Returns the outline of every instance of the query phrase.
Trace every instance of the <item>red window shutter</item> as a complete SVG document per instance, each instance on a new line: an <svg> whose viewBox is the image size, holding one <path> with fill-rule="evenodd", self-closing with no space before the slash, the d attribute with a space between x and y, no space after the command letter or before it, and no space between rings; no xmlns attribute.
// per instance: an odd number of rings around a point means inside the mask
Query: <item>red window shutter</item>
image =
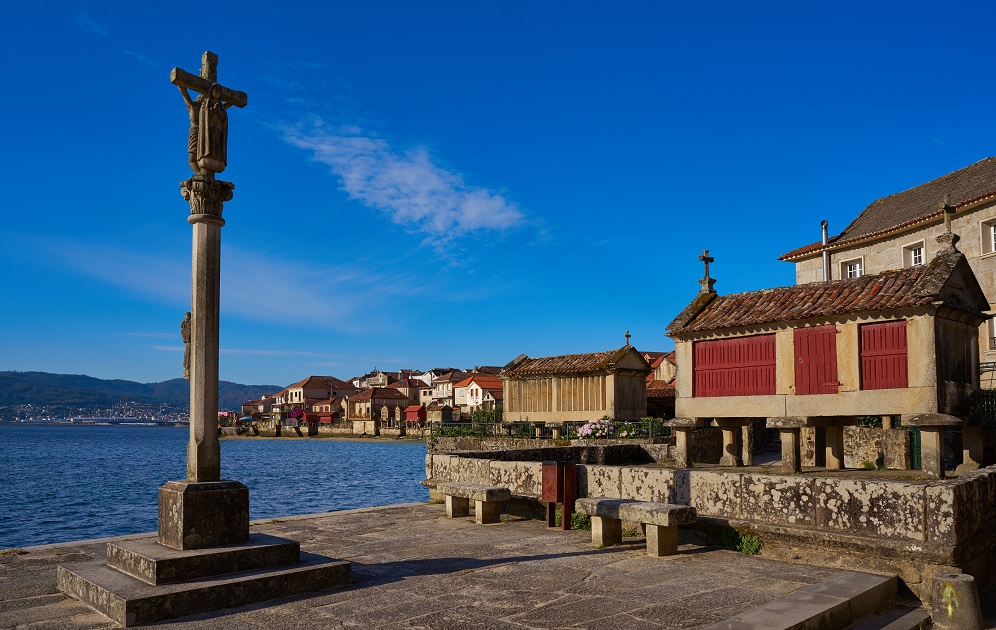
<svg viewBox="0 0 996 630"><path fill-rule="evenodd" d="M746 337L695 342L693 346L693 397L701 397L768 395L775 393L775 335L757 335Z"/></svg>
<svg viewBox="0 0 996 630"><path fill-rule="evenodd" d="M836 327L831 325L817 327L799 328L794 330L795 378L795 391L796 395L821 394L838 393L837 357L836 352Z"/></svg>
<svg viewBox="0 0 996 630"><path fill-rule="evenodd" d="M908 356L906 326L906 320L902 321L860 325L861 351L861 388L865 390L904 388L908 386Z"/></svg>

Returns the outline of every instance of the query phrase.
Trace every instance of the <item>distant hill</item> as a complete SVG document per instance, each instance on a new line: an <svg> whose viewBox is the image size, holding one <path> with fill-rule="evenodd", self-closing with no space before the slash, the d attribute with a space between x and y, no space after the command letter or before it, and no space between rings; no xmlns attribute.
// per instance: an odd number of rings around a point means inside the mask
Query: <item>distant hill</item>
<svg viewBox="0 0 996 630"><path fill-rule="evenodd" d="M135 402L157 405L165 403L177 407L186 408L189 404L189 382L181 378L155 383L141 383L123 380L104 380L82 375L70 375L35 372L0 371L0 405L29 404L46 407L110 407L121 402ZM238 410L243 402L280 391L283 387L272 385L244 385L221 380L219 384L219 410Z"/></svg>

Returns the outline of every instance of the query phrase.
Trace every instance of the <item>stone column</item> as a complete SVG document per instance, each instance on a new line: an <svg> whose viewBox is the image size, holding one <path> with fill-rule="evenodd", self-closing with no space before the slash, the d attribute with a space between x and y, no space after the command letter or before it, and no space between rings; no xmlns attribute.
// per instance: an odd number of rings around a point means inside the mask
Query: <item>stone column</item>
<svg viewBox="0 0 996 630"><path fill-rule="evenodd" d="M741 455L743 466L752 466L754 463L754 453L755 439L754 426L751 420L741 428Z"/></svg>
<svg viewBox="0 0 996 630"><path fill-rule="evenodd" d="M825 465L827 469L844 469L844 453L843 426L838 424L828 425L824 428L826 444L825 449Z"/></svg>
<svg viewBox="0 0 996 630"><path fill-rule="evenodd" d="M720 465L734 467L743 465L740 455L740 444L741 424L739 421L728 419L717 419L716 424L722 429L723 450L723 454L719 462Z"/></svg>
<svg viewBox="0 0 996 630"><path fill-rule="evenodd" d="M189 202L191 213L187 221L193 225L192 269L190 379L190 436L187 459L187 480L195 482L220 481L220 448L217 429L220 272L220 229L225 223L222 214L223 203L232 198L234 185L205 175L196 175L181 184L182 195Z"/></svg>
<svg viewBox="0 0 996 630"><path fill-rule="evenodd" d="M943 452L943 444L944 426L920 426L921 442L921 458L922 470L926 475L944 479Z"/></svg>
<svg viewBox="0 0 996 630"><path fill-rule="evenodd" d="M781 446L782 460L782 472L786 474L801 472L801 449L800 428L779 428Z"/></svg>
<svg viewBox="0 0 996 630"><path fill-rule="evenodd" d="M690 468L692 464L689 451L689 439L692 428L682 428L674 427L675 443L675 464L676 468L683 469Z"/></svg>

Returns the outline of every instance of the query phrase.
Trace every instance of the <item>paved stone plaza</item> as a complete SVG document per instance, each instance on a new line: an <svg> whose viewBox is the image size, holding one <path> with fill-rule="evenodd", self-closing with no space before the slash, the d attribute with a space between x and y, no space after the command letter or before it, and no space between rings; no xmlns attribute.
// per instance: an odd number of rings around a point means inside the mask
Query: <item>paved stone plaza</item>
<svg viewBox="0 0 996 630"><path fill-rule="evenodd" d="M353 584L347 588L186 618L149 627L216 628L329 628L348 627L393 628L693 628L707 626L843 573L837 570L775 561L712 548L681 545L679 555L661 558L646 557L642 538L630 538L621 546L597 550L591 547L590 532L547 529L542 521L514 519L485 527L474 524L472 517L446 520L442 504L412 504L264 521L254 525L252 530L299 540L304 551L352 561ZM104 556L105 542L90 541L28 549L23 554L0 556L0 627L83 629L115 627L111 622L77 601L55 591L56 565Z"/></svg>

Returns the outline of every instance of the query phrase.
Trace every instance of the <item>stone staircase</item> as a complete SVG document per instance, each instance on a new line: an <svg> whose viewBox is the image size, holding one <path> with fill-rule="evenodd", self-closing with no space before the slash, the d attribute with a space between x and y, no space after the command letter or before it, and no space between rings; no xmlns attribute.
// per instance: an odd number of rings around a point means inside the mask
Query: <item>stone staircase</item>
<svg viewBox="0 0 996 630"><path fill-rule="evenodd" d="M845 571L815 584L797 590L783 597L711 626L705 630L878 630L910 630L930 627L929 615L925 610L895 604L898 582L896 577L849 571Z"/></svg>

